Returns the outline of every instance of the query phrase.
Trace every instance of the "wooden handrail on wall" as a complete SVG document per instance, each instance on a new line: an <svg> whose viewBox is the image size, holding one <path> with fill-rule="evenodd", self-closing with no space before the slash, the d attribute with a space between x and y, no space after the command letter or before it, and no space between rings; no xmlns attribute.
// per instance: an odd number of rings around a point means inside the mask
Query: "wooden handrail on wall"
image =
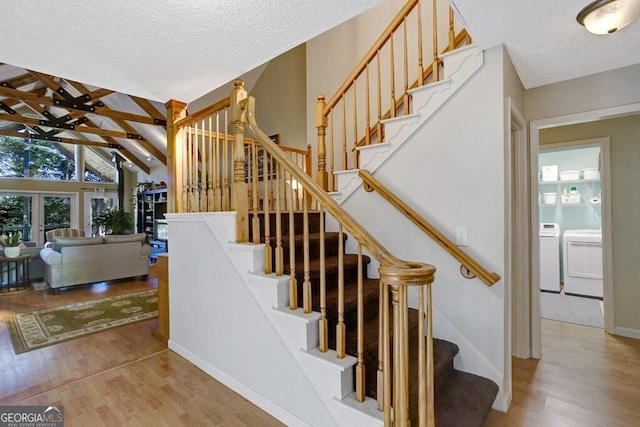
<svg viewBox="0 0 640 427"><path fill-rule="evenodd" d="M501 278L496 272L490 273L475 260L457 246L437 229L413 209L400 199L390 190L371 175L371 173L365 170L360 170L359 175L364 182L365 190L370 191L376 191L395 207L462 264L462 268L470 271L473 275L463 274L465 278L472 278L477 277L484 282L487 286L491 286L500 280Z"/></svg>

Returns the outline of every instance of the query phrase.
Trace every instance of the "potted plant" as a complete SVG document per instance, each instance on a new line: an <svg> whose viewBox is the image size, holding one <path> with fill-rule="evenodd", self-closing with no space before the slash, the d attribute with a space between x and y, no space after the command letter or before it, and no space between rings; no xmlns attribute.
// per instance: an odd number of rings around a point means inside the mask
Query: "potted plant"
<svg viewBox="0 0 640 427"><path fill-rule="evenodd" d="M4 253L7 258L13 258L18 257L20 253L20 249L19 245L21 241L22 236L20 232L9 232L4 238Z"/></svg>
<svg viewBox="0 0 640 427"><path fill-rule="evenodd" d="M99 227L101 231L107 234L129 234L133 229L133 215L129 212L125 212L124 209L120 208L103 212L92 219L92 225Z"/></svg>

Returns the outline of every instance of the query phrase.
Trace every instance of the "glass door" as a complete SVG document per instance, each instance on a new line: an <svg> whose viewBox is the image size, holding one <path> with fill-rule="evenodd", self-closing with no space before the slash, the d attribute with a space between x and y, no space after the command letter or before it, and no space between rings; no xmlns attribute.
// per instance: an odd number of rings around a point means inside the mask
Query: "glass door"
<svg viewBox="0 0 640 427"><path fill-rule="evenodd" d="M0 225L2 225L2 234L11 231L20 231L24 242L34 242L39 246L43 246L46 241L45 232L56 228L77 227L77 197L76 193L64 194L36 193L18 193L0 192Z"/></svg>

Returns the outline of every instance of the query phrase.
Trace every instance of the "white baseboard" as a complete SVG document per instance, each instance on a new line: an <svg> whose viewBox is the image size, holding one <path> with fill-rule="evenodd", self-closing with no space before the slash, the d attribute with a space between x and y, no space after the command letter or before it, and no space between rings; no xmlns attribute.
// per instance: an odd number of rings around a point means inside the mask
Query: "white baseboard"
<svg viewBox="0 0 640 427"><path fill-rule="evenodd" d="M215 379L242 396L263 410L288 426L301 427L312 427L306 423L273 402L263 397L263 396L219 370L181 346L169 340L169 349L180 355Z"/></svg>
<svg viewBox="0 0 640 427"><path fill-rule="evenodd" d="M640 330L636 329L628 328L616 327L614 330L615 335L623 336L629 338L640 339Z"/></svg>

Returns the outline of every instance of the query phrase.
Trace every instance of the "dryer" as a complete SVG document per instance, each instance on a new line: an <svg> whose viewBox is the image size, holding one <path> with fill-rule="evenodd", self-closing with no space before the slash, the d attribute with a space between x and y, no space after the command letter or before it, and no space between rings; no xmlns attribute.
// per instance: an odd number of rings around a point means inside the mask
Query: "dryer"
<svg viewBox="0 0 640 427"><path fill-rule="evenodd" d="M563 239L564 292L568 294L580 295L601 298L603 298L603 265L602 242L602 233L600 229L572 229L564 232Z"/></svg>

